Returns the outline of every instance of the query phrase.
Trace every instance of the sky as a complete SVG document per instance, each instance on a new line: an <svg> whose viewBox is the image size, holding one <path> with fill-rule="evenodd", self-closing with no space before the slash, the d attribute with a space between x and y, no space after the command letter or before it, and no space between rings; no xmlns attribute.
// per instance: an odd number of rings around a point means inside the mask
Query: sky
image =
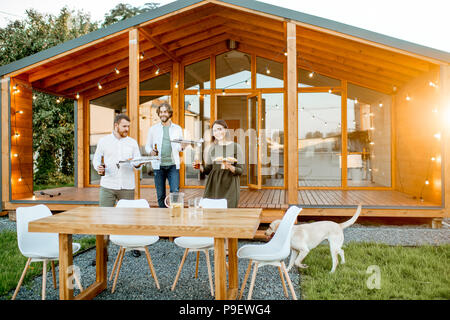
<svg viewBox="0 0 450 320"><path fill-rule="evenodd" d="M450 52L450 20L449 16L450 8L450 0L349 0L265 0L264 2L347 24L386 35L443 51ZM141 6L148 2L156 2L164 5L175 1L155 0L110 0L106 1L94 0L60 0L56 1L46 0L1 0L0 7L0 27L5 27L8 21L25 17L25 9L33 8L42 13L58 14L59 10L66 5L69 9L82 10L86 13L90 13L93 20L102 21L105 14L117 4L121 2L128 3L133 6Z"/></svg>

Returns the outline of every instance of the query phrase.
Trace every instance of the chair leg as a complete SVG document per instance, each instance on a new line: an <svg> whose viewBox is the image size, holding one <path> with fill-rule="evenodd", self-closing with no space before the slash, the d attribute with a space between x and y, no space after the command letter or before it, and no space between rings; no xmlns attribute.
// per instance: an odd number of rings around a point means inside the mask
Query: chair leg
<svg viewBox="0 0 450 320"><path fill-rule="evenodd" d="M196 258L196 265L195 274L194 278L198 278L198 274L199 258L200 253L201 252L197 251Z"/></svg>
<svg viewBox="0 0 450 320"><path fill-rule="evenodd" d="M113 268L111 272L109 281L113 280L112 279L117 266L117 262L118 263L122 248L123 247L120 247L116 258L114 263Z"/></svg>
<svg viewBox="0 0 450 320"><path fill-rule="evenodd" d="M16 297L18 293L23 281L27 271L29 267L31 262L31 258L28 258L28 259L25 266L19 281L12 298L11 300L15 300Z"/></svg>
<svg viewBox="0 0 450 320"><path fill-rule="evenodd" d="M247 300L251 300L252 292L253 290L256 277L256 275L258 268L258 262L256 262L254 268L250 285L248 296Z"/></svg>
<svg viewBox="0 0 450 320"><path fill-rule="evenodd" d="M54 289L57 289L56 276L55 268L55 264L53 260L51 261L52 275L53 279Z"/></svg>
<svg viewBox="0 0 450 320"><path fill-rule="evenodd" d="M211 291L211 295L214 296L214 289L212 277L211 267L210 263L210 259L208 250L204 250L205 255L206 259L208 272L210 287Z"/></svg>
<svg viewBox="0 0 450 320"><path fill-rule="evenodd" d="M114 293L118 278L122 263L125 251L126 251L123 247L121 250L119 263L118 265L118 269L117 269L115 278L113 284L112 291L110 292Z"/></svg>
<svg viewBox="0 0 450 320"><path fill-rule="evenodd" d="M181 262L178 270L173 284L171 288L171 291L174 291L175 287L177 282L183 266L187 255L189 251L189 249L185 249L184 256L183 254L182 260Z"/></svg>
<svg viewBox="0 0 450 320"><path fill-rule="evenodd" d="M279 272L281 280L283 286L283 290L285 295L287 298L289 297L285 283L283 274L281 268L282 267L278 267Z"/></svg>
<svg viewBox="0 0 450 320"><path fill-rule="evenodd" d="M47 266L47 260L44 260L43 263L43 270L42 287L42 300L45 300L46 296L46 284Z"/></svg>
<svg viewBox="0 0 450 320"><path fill-rule="evenodd" d="M241 289L239 297L239 300L242 299L243 294L248 278L248 277L250 273L252 264L252 260L249 260L249 262L244 278Z"/></svg>
<svg viewBox="0 0 450 320"><path fill-rule="evenodd" d="M152 263L151 257L147 247L144 247L147 259L150 269L153 278L154 278L157 288L160 289L159 283L157 278L156 273L154 269L154 267Z"/></svg>
<svg viewBox="0 0 450 320"><path fill-rule="evenodd" d="M286 268L284 263L282 260L281 265L281 267L284 273L288 283L292 296L294 300L297 300L297 298L291 281L288 272L287 273Z"/></svg>

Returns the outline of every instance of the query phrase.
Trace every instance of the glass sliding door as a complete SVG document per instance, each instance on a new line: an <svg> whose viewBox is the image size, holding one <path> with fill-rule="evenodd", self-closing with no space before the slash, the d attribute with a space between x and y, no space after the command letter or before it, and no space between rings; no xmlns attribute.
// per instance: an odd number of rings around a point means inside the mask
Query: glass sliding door
<svg viewBox="0 0 450 320"><path fill-rule="evenodd" d="M298 100L299 107L298 112L298 162L299 174L298 179L300 187L341 187L341 97L340 93L318 92L320 93L298 93Z"/></svg>
<svg viewBox="0 0 450 320"><path fill-rule="evenodd" d="M126 88L118 91L114 92L92 100L90 100L89 107L89 161L90 165L88 170L89 174L89 184L95 185L100 183L100 177L97 172L93 167L92 163L95 151L96 151L98 141L102 138L112 133L114 126L113 124L115 115L122 113L127 113L127 93Z"/></svg>
<svg viewBox="0 0 450 320"><path fill-rule="evenodd" d="M210 112L210 95L184 95L184 138L190 140L197 140L204 139L205 143L199 146L197 145L191 145L186 148L183 153L185 166L185 186L204 186L206 182L205 174L201 174L199 170L194 170L191 164L195 160L201 160L204 164L204 153L210 139L210 123L211 119Z"/></svg>
<svg viewBox="0 0 450 320"><path fill-rule="evenodd" d="M347 172L348 186L355 187L391 187L391 181L391 96L355 85L349 83L348 88L347 113L347 146L348 151Z"/></svg>

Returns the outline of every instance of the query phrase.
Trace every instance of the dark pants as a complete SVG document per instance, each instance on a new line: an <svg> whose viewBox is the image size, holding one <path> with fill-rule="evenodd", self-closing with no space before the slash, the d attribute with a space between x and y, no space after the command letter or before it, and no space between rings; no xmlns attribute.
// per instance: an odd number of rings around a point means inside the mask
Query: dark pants
<svg viewBox="0 0 450 320"><path fill-rule="evenodd" d="M180 178L178 169L176 169L176 165L169 166L160 166L160 170L154 170L155 176L154 180L157 194L158 204L160 208L166 208L164 201L166 197L166 179L168 180L170 188L170 192L179 192L179 182Z"/></svg>

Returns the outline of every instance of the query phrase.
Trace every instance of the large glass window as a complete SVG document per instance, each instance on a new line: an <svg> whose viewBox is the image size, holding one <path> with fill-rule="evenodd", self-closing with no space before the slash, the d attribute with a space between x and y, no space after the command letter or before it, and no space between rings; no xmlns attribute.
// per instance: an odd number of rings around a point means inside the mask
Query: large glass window
<svg viewBox="0 0 450 320"><path fill-rule="evenodd" d="M261 107L261 138L261 149L262 159L261 168L262 186L284 186L284 103L284 93L275 93L273 94L262 94Z"/></svg>
<svg viewBox="0 0 450 320"><path fill-rule="evenodd" d="M89 172L89 184L100 184L100 177L97 172L93 167L92 163L95 151L96 151L98 141L103 137L112 133L114 126L113 124L115 115L122 113L127 113L127 93L125 89L120 90L95 99L90 101L89 110L89 119L90 123L89 130L89 157L90 161Z"/></svg>
<svg viewBox="0 0 450 320"><path fill-rule="evenodd" d="M194 140L198 141L200 139L209 140L210 118L210 95L185 95L184 126L184 137L189 140ZM201 174L199 170L194 170L191 163L195 160L203 161L204 152L206 144L199 145L192 145L187 147L183 153L185 166L185 185L196 186L205 185L206 181L204 174Z"/></svg>
<svg viewBox="0 0 450 320"><path fill-rule="evenodd" d="M341 186L341 98L340 93L299 93L298 100L299 105L298 116L298 141L299 175L299 186L319 186L332 187Z"/></svg>
<svg viewBox="0 0 450 320"><path fill-rule="evenodd" d="M340 80L325 76L316 72L311 71L299 68L297 73L298 77L298 87L341 87L341 82Z"/></svg>
<svg viewBox="0 0 450 320"><path fill-rule="evenodd" d="M168 73L163 74L158 76L141 82L140 85L140 90L170 90L171 86L170 84L171 80L171 76L169 71Z"/></svg>
<svg viewBox="0 0 450 320"><path fill-rule="evenodd" d="M216 56L216 88L221 89L251 88L251 55L234 50L220 55Z"/></svg>
<svg viewBox="0 0 450 320"><path fill-rule="evenodd" d="M184 71L184 90L205 89L211 89L210 76L210 59L206 59L201 61L185 66Z"/></svg>
<svg viewBox="0 0 450 320"><path fill-rule="evenodd" d="M166 95L157 95L153 96L140 96L139 115L139 139L138 143L140 148L141 155L147 155L145 148L147 141L148 132L151 126L157 124L160 120L156 112L157 107L164 102L171 104L171 97ZM141 175L141 185L154 185L154 172L150 162L142 166Z"/></svg>
<svg viewBox="0 0 450 320"><path fill-rule="evenodd" d="M284 69L283 64L278 62L258 57L257 56L256 61L256 74L257 88L284 88Z"/></svg>
<svg viewBox="0 0 450 320"><path fill-rule="evenodd" d="M368 186L373 187L380 186L387 187L391 186L391 132L390 128L391 118L391 97L387 95L365 88L355 85L349 83L348 88L347 113L347 136L348 156L347 165L348 171L347 176L348 182L348 186Z"/></svg>

